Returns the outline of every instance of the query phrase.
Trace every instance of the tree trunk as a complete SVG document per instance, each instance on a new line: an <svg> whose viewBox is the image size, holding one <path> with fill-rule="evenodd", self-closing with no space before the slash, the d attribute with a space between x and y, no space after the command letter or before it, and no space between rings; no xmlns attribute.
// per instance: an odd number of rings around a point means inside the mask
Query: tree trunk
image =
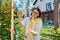
<svg viewBox="0 0 60 40"><path fill-rule="evenodd" d="M59 26L58 19L58 0L54 0L54 22L55 28L54 26L55 31Z"/></svg>
<svg viewBox="0 0 60 40"><path fill-rule="evenodd" d="M59 10L59 27L60 25L60 8Z"/></svg>
<svg viewBox="0 0 60 40"><path fill-rule="evenodd" d="M29 0L27 0L26 7L26 11L28 17L29 15L29 7L28 9L29 5Z"/></svg>

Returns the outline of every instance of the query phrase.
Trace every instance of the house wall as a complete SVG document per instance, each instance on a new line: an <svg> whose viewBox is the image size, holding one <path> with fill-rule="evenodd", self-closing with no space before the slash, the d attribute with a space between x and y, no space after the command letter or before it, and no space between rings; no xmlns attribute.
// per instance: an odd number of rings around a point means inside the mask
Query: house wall
<svg viewBox="0 0 60 40"><path fill-rule="evenodd" d="M53 4L54 0L41 0L43 1L38 0L35 5L36 8L38 6L41 10L42 11L46 11L46 4L50 3L51 1L51 10L53 10Z"/></svg>

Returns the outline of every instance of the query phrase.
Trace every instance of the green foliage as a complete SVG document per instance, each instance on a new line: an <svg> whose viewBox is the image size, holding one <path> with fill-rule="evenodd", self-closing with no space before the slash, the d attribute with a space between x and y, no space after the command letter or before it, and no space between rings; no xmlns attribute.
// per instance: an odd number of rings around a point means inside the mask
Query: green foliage
<svg viewBox="0 0 60 40"><path fill-rule="evenodd" d="M11 39L10 35L10 32L8 30L4 29L0 29L0 38L3 40L11 40L10 37Z"/></svg>
<svg viewBox="0 0 60 40"><path fill-rule="evenodd" d="M42 40L60 40L60 29L58 28L57 30L53 30L53 26L52 28L48 27L44 27L44 29L43 27L40 33L41 37Z"/></svg>
<svg viewBox="0 0 60 40"><path fill-rule="evenodd" d="M15 24L14 28L15 26L15 40L22 40L24 36L24 27L22 26L20 26L17 24L18 20L16 17L14 22Z"/></svg>
<svg viewBox="0 0 60 40"><path fill-rule="evenodd" d="M11 23L11 19L10 6L10 1L8 0L1 0L1 2L0 6L1 4L0 9L0 36L1 40L11 40L10 33L6 28L10 28ZM8 10L9 10L9 11L8 12Z"/></svg>
<svg viewBox="0 0 60 40"><path fill-rule="evenodd" d="M15 27L15 40L22 40L24 36L24 28L17 25Z"/></svg>

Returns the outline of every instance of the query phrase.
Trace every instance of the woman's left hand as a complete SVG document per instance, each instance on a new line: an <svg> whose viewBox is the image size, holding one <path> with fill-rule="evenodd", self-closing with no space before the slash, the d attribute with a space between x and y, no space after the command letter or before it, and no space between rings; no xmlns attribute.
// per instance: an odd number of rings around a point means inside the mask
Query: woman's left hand
<svg viewBox="0 0 60 40"><path fill-rule="evenodd" d="M32 30L31 32L33 36L37 35L37 32L36 32Z"/></svg>
<svg viewBox="0 0 60 40"><path fill-rule="evenodd" d="M31 31L31 29L26 29L26 33L31 34L32 29Z"/></svg>

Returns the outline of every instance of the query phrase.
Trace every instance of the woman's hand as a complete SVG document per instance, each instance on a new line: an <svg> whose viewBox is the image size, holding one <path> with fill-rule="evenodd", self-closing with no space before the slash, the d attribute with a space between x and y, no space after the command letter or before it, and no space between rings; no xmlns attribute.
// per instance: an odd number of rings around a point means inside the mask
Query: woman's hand
<svg viewBox="0 0 60 40"><path fill-rule="evenodd" d="M33 36L37 35L37 32L33 31L35 30L29 29L27 27L26 32L28 34L32 34Z"/></svg>
<svg viewBox="0 0 60 40"><path fill-rule="evenodd" d="M37 35L37 31L36 33L33 29L31 32L33 36Z"/></svg>
<svg viewBox="0 0 60 40"><path fill-rule="evenodd" d="M17 14L18 17L22 17L22 11L20 9Z"/></svg>
<svg viewBox="0 0 60 40"><path fill-rule="evenodd" d="M26 33L31 34L32 29L28 29L27 27L26 32Z"/></svg>

